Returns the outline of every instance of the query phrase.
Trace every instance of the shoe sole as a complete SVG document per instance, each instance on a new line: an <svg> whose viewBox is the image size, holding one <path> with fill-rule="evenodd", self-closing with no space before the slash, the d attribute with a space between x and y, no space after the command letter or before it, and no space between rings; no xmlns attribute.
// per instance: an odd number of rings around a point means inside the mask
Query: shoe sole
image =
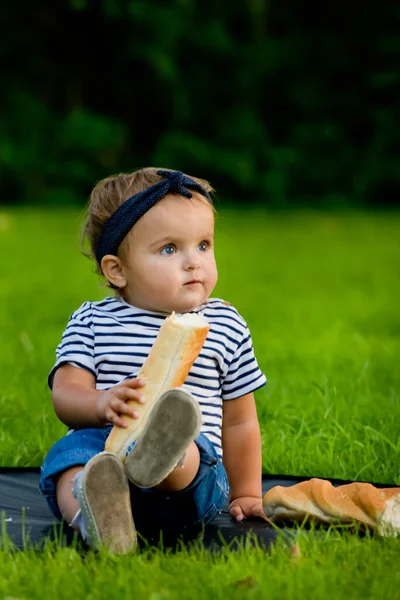
<svg viewBox="0 0 400 600"><path fill-rule="evenodd" d="M88 524L88 544L95 549L105 546L112 554L125 554L133 550L137 545L137 536L133 519L130 500L129 485L121 461L112 453L102 452L91 459L87 464L84 470L78 491L78 500L80 504L83 516Z"/></svg>
<svg viewBox="0 0 400 600"><path fill-rule="evenodd" d="M201 411L197 403L189 393L179 388L173 388L162 395L151 412L142 434L138 441L126 459L124 464L125 472L129 480L138 487L147 488L156 486L168 476L174 469L191 442L197 437L200 432L202 418Z"/></svg>
<svg viewBox="0 0 400 600"><path fill-rule="evenodd" d="M183 388L173 388L151 399L146 399L146 401L140 408L140 415L138 418L131 421L127 430L119 429L118 434L119 441L117 450L115 446L115 441L113 441L114 447L112 451L124 464L125 462L128 450L132 444L138 440L142 436L152 412L158 404L163 395L174 390L179 390L190 395L189 393L181 389ZM106 451L108 451L108 439L105 446Z"/></svg>

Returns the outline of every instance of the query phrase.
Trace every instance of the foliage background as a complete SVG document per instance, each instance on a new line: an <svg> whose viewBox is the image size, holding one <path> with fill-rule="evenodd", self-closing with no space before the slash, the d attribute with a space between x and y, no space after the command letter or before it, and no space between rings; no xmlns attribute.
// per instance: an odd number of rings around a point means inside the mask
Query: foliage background
<svg viewBox="0 0 400 600"><path fill-rule="evenodd" d="M303 4L289 0L251 0L235 2L218 0L39 0L15 0L1 11L0 62L3 82L0 103L0 203L83 204L94 182L108 174L151 165L175 168L209 179L220 195L238 203L256 202L279 208L287 204L330 207L397 205L400 187L399 146L399 4L393 0L366 4L358 0Z"/></svg>

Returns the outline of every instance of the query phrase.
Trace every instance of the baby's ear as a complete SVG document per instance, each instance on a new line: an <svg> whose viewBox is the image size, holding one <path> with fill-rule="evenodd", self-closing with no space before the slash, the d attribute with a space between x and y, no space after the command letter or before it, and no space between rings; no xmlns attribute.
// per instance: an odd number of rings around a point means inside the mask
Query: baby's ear
<svg viewBox="0 0 400 600"><path fill-rule="evenodd" d="M113 255L107 255L102 258L101 265L101 269L103 274L111 285L115 286L114 289L120 289L126 286L126 278L124 272L123 266L120 259Z"/></svg>

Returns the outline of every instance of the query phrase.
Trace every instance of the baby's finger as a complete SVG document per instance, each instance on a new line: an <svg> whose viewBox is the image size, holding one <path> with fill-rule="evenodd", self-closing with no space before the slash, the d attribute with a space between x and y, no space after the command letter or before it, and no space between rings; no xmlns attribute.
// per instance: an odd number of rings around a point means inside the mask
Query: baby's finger
<svg viewBox="0 0 400 600"><path fill-rule="evenodd" d="M123 381L124 384L129 386L131 388L137 388L142 387L145 385L145 381L143 379L137 378L129 378Z"/></svg>
<svg viewBox="0 0 400 600"><path fill-rule="evenodd" d="M111 409L109 408L105 413L107 421L122 428L126 428L128 426L127 425L121 417Z"/></svg>
<svg viewBox="0 0 400 600"><path fill-rule="evenodd" d="M111 407L114 412L118 414L122 414L127 415L133 418L138 418L139 414L133 407L126 404L127 403L122 400L118 400L116 399L111 402Z"/></svg>
<svg viewBox="0 0 400 600"><path fill-rule="evenodd" d="M238 506L232 506L234 507L230 508L230 513L233 518L237 521L241 521L244 519L244 515L240 507Z"/></svg>
<svg viewBox="0 0 400 600"><path fill-rule="evenodd" d="M126 387L122 387L118 389L116 393L117 397L124 401L130 400L134 400L141 404L144 403L145 399L144 395L139 391Z"/></svg>

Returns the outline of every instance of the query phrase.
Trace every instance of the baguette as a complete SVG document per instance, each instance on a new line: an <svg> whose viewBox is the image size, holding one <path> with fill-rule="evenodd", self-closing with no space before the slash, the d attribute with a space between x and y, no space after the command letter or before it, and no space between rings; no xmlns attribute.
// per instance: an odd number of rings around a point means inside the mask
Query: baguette
<svg viewBox="0 0 400 600"><path fill-rule="evenodd" d="M263 497L263 504L265 515L273 521L290 520L303 520L307 514L316 522L331 523L348 523L357 522L369 527L381 535L398 535L400 531L400 488L376 488L372 484L355 482L350 484L334 487L329 481L316 478L308 480L289 487L277 486L270 489Z"/></svg>
<svg viewBox="0 0 400 600"><path fill-rule="evenodd" d="M114 453L124 462L127 449L132 442L136 441L143 429L150 413L159 397L167 390L183 385L193 364L201 350L209 330L209 325L203 315L187 313L179 317L173 312L163 323L151 350L137 376L145 381L145 386L140 390L145 399L145 404L140 404L134 400L127 401L128 405L135 405L135 409L140 415L134 419L126 415L121 416L129 427L125 428L114 425L106 441L105 450Z"/></svg>

